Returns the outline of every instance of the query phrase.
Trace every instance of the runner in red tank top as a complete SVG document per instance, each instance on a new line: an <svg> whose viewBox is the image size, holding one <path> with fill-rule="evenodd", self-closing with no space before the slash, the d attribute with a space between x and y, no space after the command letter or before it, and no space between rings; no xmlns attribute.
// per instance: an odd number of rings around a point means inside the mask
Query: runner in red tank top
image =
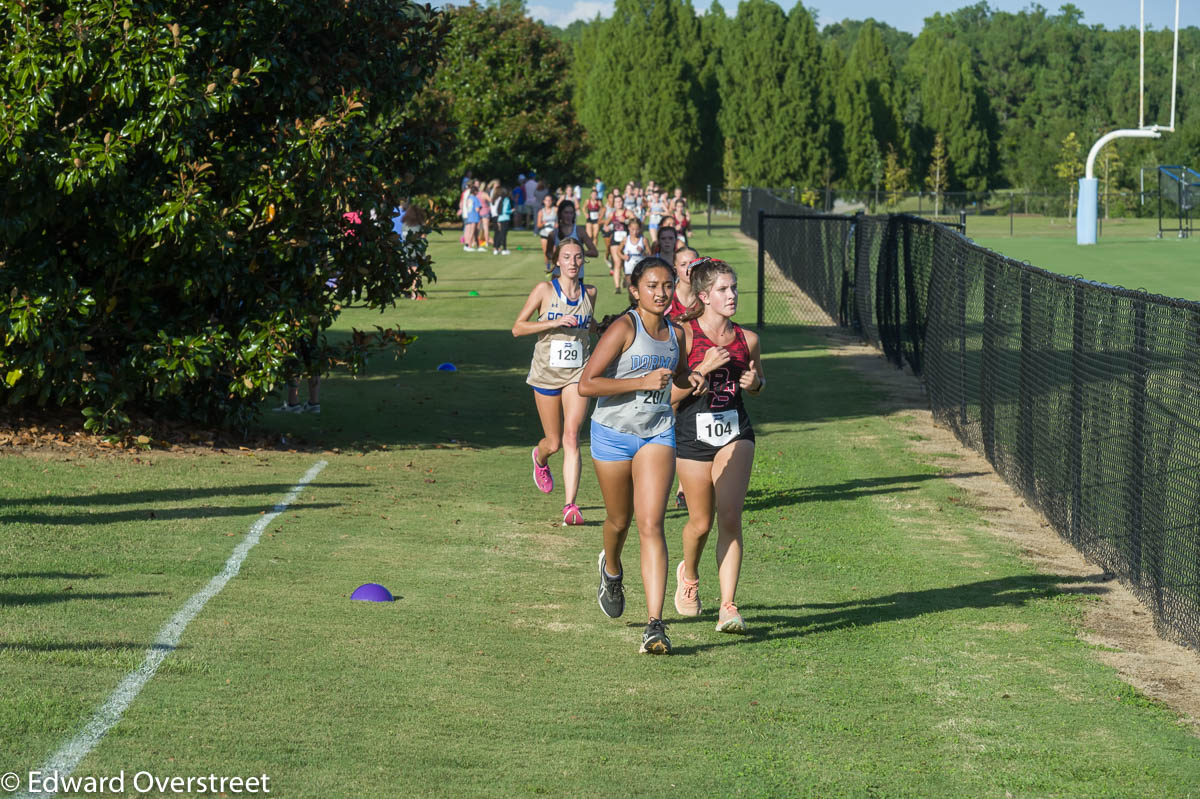
<svg viewBox="0 0 1200 799"><path fill-rule="evenodd" d="M741 518L755 450L755 435L743 402L744 393L757 394L765 384L758 335L731 322L737 308L737 283L735 271L722 261L704 258L690 263L691 281L702 309L684 315L685 349L692 370L706 379L707 393L694 397L680 390L672 397L680 402L676 417L677 472L687 497L688 521L683 532L684 559L677 565L675 607L681 615L698 616L701 612L698 566L716 513L718 526L717 557L721 599L716 630L724 632L745 632L746 626L734 603L743 551Z"/></svg>

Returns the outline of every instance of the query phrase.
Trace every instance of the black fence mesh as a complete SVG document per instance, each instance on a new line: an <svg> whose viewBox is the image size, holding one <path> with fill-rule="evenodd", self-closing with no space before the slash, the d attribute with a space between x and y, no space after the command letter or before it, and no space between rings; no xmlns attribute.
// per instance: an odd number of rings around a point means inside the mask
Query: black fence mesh
<svg viewBox="0 0 1200 799"><path fill-rule="evenodd" d="M925 382L935 418L987 459L1075 547L1126 582L1152 611L1161 633L1200 648L1200 303L1170 299L1053 274L976 246L953 229L915 217L805 215L763 191L743 192L742 230L759 241L760 258L777 266L778 274L830 319L857 330L896 364L907 364ZM813 324L790 294L769 285L761 299L765 324Z"/></svg>

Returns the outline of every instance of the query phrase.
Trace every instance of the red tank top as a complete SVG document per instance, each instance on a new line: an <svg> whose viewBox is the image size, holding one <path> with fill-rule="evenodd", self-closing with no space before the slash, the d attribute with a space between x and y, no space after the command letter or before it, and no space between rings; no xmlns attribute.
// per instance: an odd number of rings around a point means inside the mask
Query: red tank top
<svg viewBox="0 0 1200 799"><path fill-rule="evenodd" d="M683 305L679 300L677 295L673 294L666 316L670 320L678 321L679 317L688 311L688 306Z"/></svg>
<svg viewBox="0 0 1200 799"><path fill-rule="evenodd" d="M735 340L724 347L730 354L730 361L714 370L708 375L709 386L708 405L709 410L721 410L740 404L740 376L749 369L750 353L742 328L734 324ZM698 318L690 321L693 337L688 359L688 366L694 369L703 359L706 352L715 345L702 330Z"/></svg>

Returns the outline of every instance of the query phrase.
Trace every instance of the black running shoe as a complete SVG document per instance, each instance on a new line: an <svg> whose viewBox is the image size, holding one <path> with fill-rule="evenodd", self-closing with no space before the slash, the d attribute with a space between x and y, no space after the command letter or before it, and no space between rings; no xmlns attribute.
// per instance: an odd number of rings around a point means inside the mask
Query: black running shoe
<svg viewBox="0 0 1200 799"><path fill-rule="evenodd" d="M599 569L601 581L598 590L598 602L603 612L611 618L618 618L623 614L625 607L625 600L622 577L610 578L605 571L606 560L604 551L602 549L599 556Z"/></svg>
<svg viewBox="0 0 1200 799"><path fill-rule="evenodd" d="M644 630L640 653L659 654L671 654L671 643L666 633L664 623L659 619L651 619Z"/></svg>

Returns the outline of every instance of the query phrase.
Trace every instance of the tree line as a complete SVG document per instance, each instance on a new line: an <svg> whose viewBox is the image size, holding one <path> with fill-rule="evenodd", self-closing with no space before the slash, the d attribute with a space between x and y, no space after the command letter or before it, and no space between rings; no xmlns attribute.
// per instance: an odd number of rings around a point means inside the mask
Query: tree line
<svg viewBox="0 0 1200 799"><path fill-rule="evenodd" d="M991 10L985 2L928 18L916 37L872 20L847 20L818 29L811 12L798 3L788 13L771 0L743 0L732 17L716 1L701 14L686 0L617 0L612 16L554 29L529 20L519 2L448 9L451 33L469 42L462 57L445 59L439 74L459 85L474 71L486 71L509 84L488 89L488 104L458 91L448 111L460 133L450 169L538 166L552 178L598 176L610 184L632 179L683 183L689 190L760 185L851 191L928 189L977 192L1008 188L1065 193L1076 170L1064 178L1064 152L1082 144L1084 152L1105 131L1138 123L1138 30L1085 25L1082 12L1069 3L1054 14L1037 5L1016 13ZM1196 162L1200 147L1200 28L1181 30L1176 132L1160 140L1118 141L1107 169L1111 189L1136 188L1139 166ZM1170 112L1172 31L1150 31L1146 39L1146 122L1167 124ZM491 158L471 137L492 135L495 120L547 120L545 136L510 137L502 159ZM519 27L536 47L518 46L493 33Z"/></svg>

